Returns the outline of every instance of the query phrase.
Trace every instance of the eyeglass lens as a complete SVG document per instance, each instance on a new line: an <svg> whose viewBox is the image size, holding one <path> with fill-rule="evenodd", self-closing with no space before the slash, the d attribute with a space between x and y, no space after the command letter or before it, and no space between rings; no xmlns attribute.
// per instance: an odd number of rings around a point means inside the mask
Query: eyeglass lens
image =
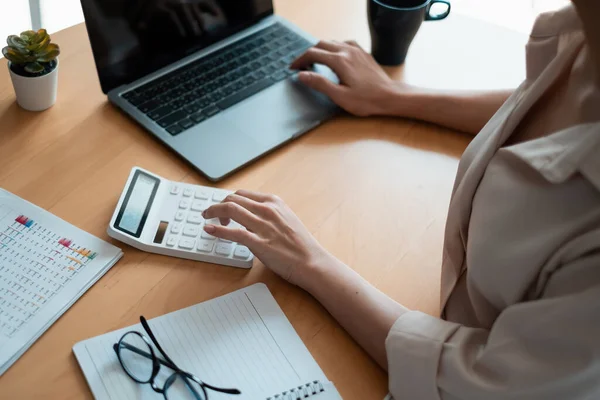
<svg viewBox="0 0 600 400"><path fill-rule="evenodd" d="M149 382L152 376L153 368L152 350L148 344L138 333L130 332L123 336L119 344L120 357L125 371L133 378L141 383L145 383Z"/></svg>

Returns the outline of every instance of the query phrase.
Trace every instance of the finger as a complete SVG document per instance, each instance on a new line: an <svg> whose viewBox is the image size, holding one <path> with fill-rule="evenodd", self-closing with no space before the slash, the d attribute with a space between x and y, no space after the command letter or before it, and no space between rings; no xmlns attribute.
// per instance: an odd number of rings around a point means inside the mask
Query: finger
<svg viewBox="0 0 600 400"><path fill-rule="evenodd" d="M321 49L314 47L309 49L302 55L290 65L290 69L295 70L301 69L312 65L316 63L322 64L326 65L335 71L339 64L338 59L334 53Z"/></svg>
<svg viewBox="0 0 600 400"><path fill-rule="evenodd" d="M209 224L204 226L204 231L218 238L242 244L247 247L254 253L256 249L260 244L260 238L256 234L243 229L235 228L231 228L223 226Z"/></svg>
<svg viewBox="0 0 600 400"><path fill-rule="evenodd" d="M343 48L343 44L337 42L331 41L321 41L314 47L331 52L337 52L342 50Z"/></svg>
<svg viewBox="0 0 600 400"><path fill-rule="evenodd" d="M302 83L311 88L325 94L331 98L334 102L339 103L344 95L345 91L344 87L334 83L322 75L312 72L303 71L298 74L298 78Z"/></svg>
<svg viewBox="0 0 600 400"><path fill-rule="evenodd" d="M243 197L253 200L259 203L267 202L269 200L270 196L267 194L262 193L254 191L246 190L239 190L234 193L236 194Z"/></svg>
<svg viewBox="0 0 600 400"><path fill-rule="evenodd" d="M229 202L227 203L221 203L212 206L203 212L203 217L206 219L218 218L221 220L225 220L232 219L251 230L256 232L264 222L245 208L235 203Z"/></svg>
<svg viewBox="0 0 600 400"><path fill-rule="evenodd" d="M231 202L239 205L243 207L252 213L258 215L263 215L260 213L261 203L258 202L247 197L244 197L234 193L227 196L222 202L223 203ZM227 226L230 222L230 218L221 218L220 220L221 224Z"/></svg>
<svg viewBox="0 0 600 400"><path fill-rule="evenodd" d="M354 40L349 40L345 42L345 43L353 47L358 48L362 50L363 48Z"/></svg>

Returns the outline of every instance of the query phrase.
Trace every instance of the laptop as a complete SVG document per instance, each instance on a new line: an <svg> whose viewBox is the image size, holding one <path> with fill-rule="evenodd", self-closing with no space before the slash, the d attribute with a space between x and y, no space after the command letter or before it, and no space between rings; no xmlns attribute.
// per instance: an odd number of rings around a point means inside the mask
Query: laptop
<svg viewBox="0 0 600 400"><path fill-rule="evenodd" d="M288 68L292 61L316 43L316 39L274 13L272 0L81 0L87 28L102 89L110 101L192 165L212 181L220 180L256 159L317 126L334 115L338 108L325 96L307 88L297 81L297 74ZM313 69L337 83L337 76L325 66L316 65Z"/></svg>

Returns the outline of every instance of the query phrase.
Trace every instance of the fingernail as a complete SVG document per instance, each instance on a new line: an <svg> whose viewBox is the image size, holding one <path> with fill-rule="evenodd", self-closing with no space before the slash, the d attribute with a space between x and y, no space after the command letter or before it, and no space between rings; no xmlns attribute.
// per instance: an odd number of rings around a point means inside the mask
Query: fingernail
<svg viewBox="0 0 600 400"><path fill-rule="evenodd" d="M216 229L214 225L205 225L204 230L208 233L214 233Z"/></svg>
<svg viewBox="0 0 600 400"><path fill-rule="evenodd" d="M202 213L202 216L205 217L206 217L206 213L207 213L205 209Z"/></svg>

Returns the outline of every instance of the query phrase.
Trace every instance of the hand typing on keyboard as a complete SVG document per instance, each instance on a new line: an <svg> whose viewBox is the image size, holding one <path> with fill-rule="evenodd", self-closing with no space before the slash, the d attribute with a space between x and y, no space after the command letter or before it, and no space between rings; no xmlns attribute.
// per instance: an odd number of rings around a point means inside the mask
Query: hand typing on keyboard
<svg viewBox="0 0 600 400"><path fill-rule="evenodd" d="M301 287L305 287L306 269L326 264L326 260L333 258L317 241L288 206L277 196L241 190L226 197L222 203L214 205L204 211L203 215L205 219L217 218L221 219L221 225L206 224L204 228L206 232L219 238L239 243L249 248L255 256L259 258L263 264L285 279ZM228 226L231 219L248 229L241 229Z"/></svg>

